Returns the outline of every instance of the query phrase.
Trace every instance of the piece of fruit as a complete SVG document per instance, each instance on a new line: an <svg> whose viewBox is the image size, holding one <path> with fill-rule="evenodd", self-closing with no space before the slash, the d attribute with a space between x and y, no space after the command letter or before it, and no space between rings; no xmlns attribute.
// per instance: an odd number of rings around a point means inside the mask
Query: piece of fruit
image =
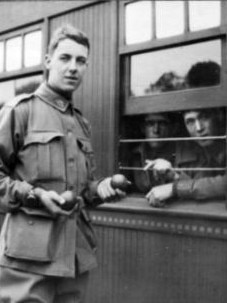
<svg viewBox="0 0 227 303"><path fill-rule="evenodd" d="M120 174L116 174L112 176L111 181L111 186L115 189L117 188L121 190L126 191L131 183L131 182L127 180L127 179L124 175Z"/></svg>
<svg viewBox="0 0 227 303"><path fill-rule="evenodd" d="M61 205L61 208L64 210L68 211L73 209L77 202L77 200L74 196L73 192L71 191L66 191L62 193L61 196L65 199L65 203Z"/></svg>

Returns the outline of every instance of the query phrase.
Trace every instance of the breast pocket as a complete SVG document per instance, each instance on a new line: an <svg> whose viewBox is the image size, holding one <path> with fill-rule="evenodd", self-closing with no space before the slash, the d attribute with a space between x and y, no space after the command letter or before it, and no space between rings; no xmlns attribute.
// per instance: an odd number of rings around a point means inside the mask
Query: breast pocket
<svg viewBox="0 0 227 303"><path fill-rule="evenodd" d="M25 139L23 149L20 155L22 163L23 163L27 174L34 179L39 180L61 180L65 178L65 168L64 145L64 134L57 132L30 132Z"/></svg>

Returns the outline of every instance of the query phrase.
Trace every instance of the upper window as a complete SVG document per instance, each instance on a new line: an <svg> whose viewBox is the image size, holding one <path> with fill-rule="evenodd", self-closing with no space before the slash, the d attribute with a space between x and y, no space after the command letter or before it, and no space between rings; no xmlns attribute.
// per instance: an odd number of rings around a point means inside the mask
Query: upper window
<svg viewBox="0 0 227 303"><path fill-rule="evenodd" d="M152 8L151 1L140 1L142 2L137 2L130 4L126 6L126 42L127 44L131 44L135 43L142 42L149 40L152 38L152 21L151 23L152 15Z"/></svg>
<svg viewBox="0 0 227 303"><path fill-rule="evenodd" d="M157 38L161 38L168 37L181 34L184 32L184 9L183 2L181 1L156 1L156 36Z"/></svg>
<svg viewBox="0 0 227 303"><path fill-rule="evenodd" d="M17 37L6 40L6 63L5 70L7 71L11 71L20 69L22 66L22 37L20 36L18 37Z"/></svg>
<svg viewBox="0 0 227 303"><path fill-rule="evenodd" d="M191 32L220 26L220 22L221 18L220 13L220 1L217 0L213 1L181 1L134 1L125 4L125 40L126 45L134 44L148 41L156 38L160 39L180 35L189 30Z"/></svg>
<svg viewBox="0 0 227 303"><path fill-rule="evenodd" d="M4 43L2 42L0 42L0 73L3 71L4 67Z"/></svg>
<svg viewBox="0 0 227 303"><path fill-rule="evenodd" d="M220 11L221 13L220 5L220 1L189 1L189 27L191 31L195 31L220 26Z"/></svg>
<svg viewBox="0 0 227 303"><path fill-rule="evenodd" d="M40 30L39 31L31 32L25 35L24 40L24 66L27 67L28 67L40 64L41 63L42 55L42 34Z"/></svg>
<svg viewBox="0 0 227 303"><path fill-rule="evenodd" d="M22 31L18 35L18 31L15 35L11 34L2 38L0 36L0 72L9 72L18 71L25 68L39 66L42 62L42 31L38 27L38 29Z"/></svg>

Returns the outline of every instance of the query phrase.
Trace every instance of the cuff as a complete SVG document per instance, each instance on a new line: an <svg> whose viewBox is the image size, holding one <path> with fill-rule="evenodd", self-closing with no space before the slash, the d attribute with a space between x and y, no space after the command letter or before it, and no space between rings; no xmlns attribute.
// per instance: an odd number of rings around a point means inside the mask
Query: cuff
<svg viewBox="0 0 227 303"><path fill-rule="evenodd" d="M173 192L174 196L175 196L182 199L187 199L192 197L192 194L193 180L175 180L173 184Z"/></svg>

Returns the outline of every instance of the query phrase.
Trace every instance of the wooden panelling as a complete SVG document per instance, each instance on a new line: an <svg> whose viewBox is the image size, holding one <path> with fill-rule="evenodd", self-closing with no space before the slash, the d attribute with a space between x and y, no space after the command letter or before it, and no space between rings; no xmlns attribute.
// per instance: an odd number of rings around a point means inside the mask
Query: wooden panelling
<svg viewBox="0 0 227 303"><path fill-rule="evenodd" d="M95 150L97 162L97 168L98 176L104 176L112 173L114 164L114 159L115 121L116 110L115 104L117 100L116 80L117 66L117 9L115 1L109 1L91 6L51 19L50 24L51 32L62 24L69 23L77 27L83 31L89 36L91 44L91 50L88 69L82 85L75 94L75 103L82 111L85 117L88 118L92 125L93 145Z"/></svg>
<svg viewBox="0 0 227 303"><path fill-rule="evenodd" d="M83 6L94 2L94 0L84 0L68 1L66 0L62 1L44 0L32 1L32 6L30 0L24 0L22 1L0 1L0 30L3 31L18 27L24 24L28 23L33 22L51 15L64 12L65 11L77 7Z"/></svg>
<svg viewBox="0 0 227 303"><path fill-rule="evenodd" d="M99 303L117 303L121 302L128 303L161 303L165 302L172 303L225 303L227 299L226 281L227 277L227 247L226 232L227 224L225 220L206 220L198 217L189 219L185 216L173 215L169 216L153 214L132 214L129 210L124 212L96 211L91 214L95 225L99 243L98 258L100 267L92 272L86 302ZM224 237L219 237L220 233Z"/></svg>

